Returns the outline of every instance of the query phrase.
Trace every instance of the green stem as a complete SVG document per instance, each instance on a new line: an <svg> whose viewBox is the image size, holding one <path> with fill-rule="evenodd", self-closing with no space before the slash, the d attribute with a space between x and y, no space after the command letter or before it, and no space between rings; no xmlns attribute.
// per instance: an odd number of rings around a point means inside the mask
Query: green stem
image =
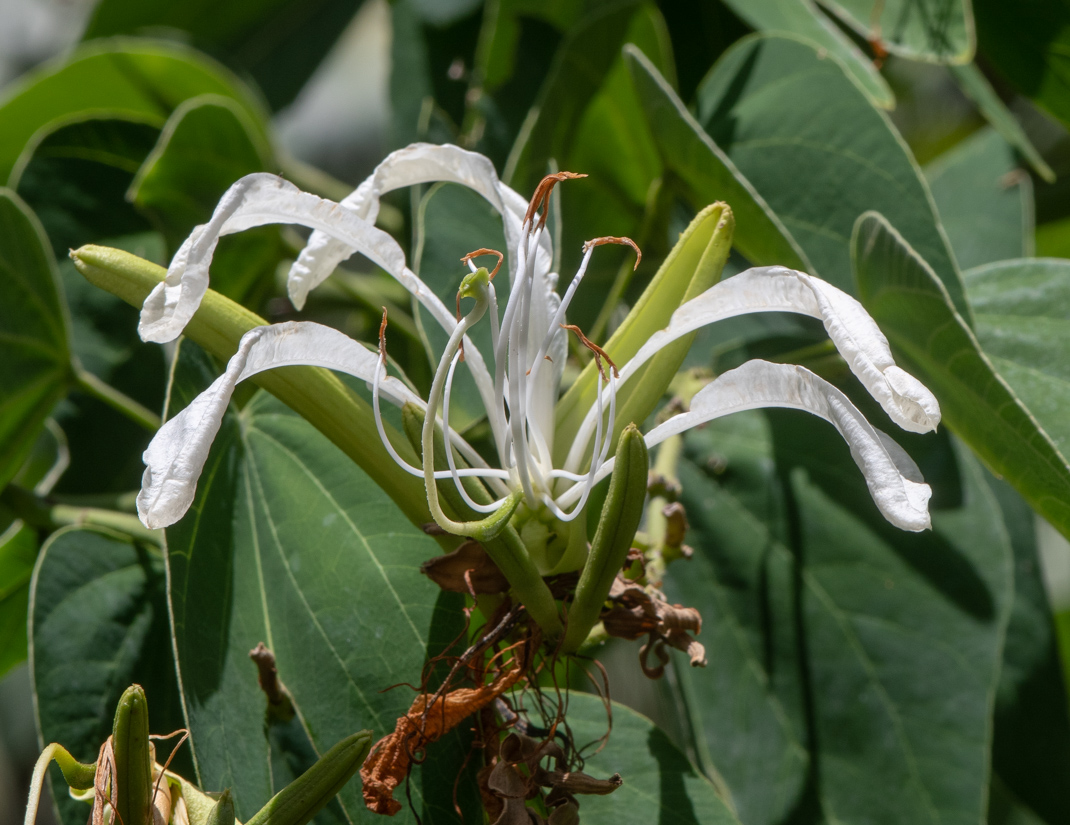
<svg viewBox="0 0 1070 825"><path fill-rule="evenodd" d="M651 499L647 509L646 531L649 544L646 562L646 570L647 580L655 586L660 587L667 565L663 554L667 528L667 519L662 513L669 500L659 496ZM677 481L678 468L683 446L683 439L681 435L674 435L665 440L659 447L652 472L670 481Z"/></svg>
<svg viewBox="0 0 1070 825"><path fill-rule="evenodd" d="M34 528L51 532L66 526L97 526L109 528L139 540L146 541L158 546L162 544L160 533L145 527L135 515L100 508L74 506L66 504L58 504L10 483L0 493L0 502L9 507L19 519Z"/></svg>
<svg viewBox="0 0 1070 825"><path fill-rule="evenodd" d="M149 431L154 432L162 426L161 417L141 404L105 382L91 372L81 368L75 368L74 376L77 386L86 393L113 408Z"/></svg>

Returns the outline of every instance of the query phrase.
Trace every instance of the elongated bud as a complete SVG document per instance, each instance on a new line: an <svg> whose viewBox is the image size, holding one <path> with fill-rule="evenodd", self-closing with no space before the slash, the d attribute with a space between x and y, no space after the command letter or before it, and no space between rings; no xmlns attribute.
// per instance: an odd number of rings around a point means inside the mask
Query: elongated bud
<svg viewBox="0 0 1070 825"><path fill-rule="evenodd" d="M232 795L229 788L224 790L216 804L211 810L204 825L235 825L235 812Z"/></svg>
<svg viewBox="0 0 1070 825"><path fill-rule="evenodd" d="M638 429L631 423L622 433L617 447L615 463L605 504L602 511L587 562L582 572L569 613L563 652L576 652L596 622L616 575L622 568L640 522L646 493L649 462L646 444Z"/></svg>
<svg viewBox="0 0 1070 825"><path fill-rule="evenodd" d="M114 787L115 809L117 820L125 825L152 825L151 799L153 790L153 763L149 738L149 720L146 696L141 686L135 684L125 690L117 706L113 729Z"/></svg>
<svg viewBox="0 0 1070 825"><path fill-rule="evenodd" d="M245 825L304 825L332 799L358 770L364 761L372 745L373 735L371 731L361 731L341 740L319 759L315 764L276 795L257 813ZM225 825L225 823L215 823L210 820L209 825Z"/></svg>

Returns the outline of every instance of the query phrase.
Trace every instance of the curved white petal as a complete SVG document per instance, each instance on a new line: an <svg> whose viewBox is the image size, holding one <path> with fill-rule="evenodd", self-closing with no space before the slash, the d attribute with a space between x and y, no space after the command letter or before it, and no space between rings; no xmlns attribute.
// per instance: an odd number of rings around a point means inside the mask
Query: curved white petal
<svg viewBox="0 0 1070 825"><path fill-rule="evenodd" d="M457 323L451 311L406 265L403 251L392 237L338 204L303 191L278 176L257 172L240 179L225 193L209 223L197 227L175 255L165 280L151 291L143 306L138 330L143 340L163 343L175 339L195 313L208 288L209 266L220 237L256 226L274 223L294 223L318 229L356 249L399 281L447 332L452 332ZM473 345L469 349L468 365L485 405L493 404L494 392L492 379L479 350Z"/></svg>
<svg viewBox="0 0 1070 825"><path fill-rule="evenodd" d="M940 420L939 404L934 395L919 381L894 364L887 340L864 308L857 300L819 278L780 266L752 268L720 282L676 310L667 327L655 333L621 369L621 383L627 381L652 357L665 346L683 336L714 322L752 312L780 311L808 315L822 321L831 339L853 372L894 421L905 430L919 433L935 430ZM593 426L593 420L584 420L566 466L572 468L583 454Z"/></svg>
<svg viewBox="0 0 1070 825"><path fill-rule="evenodd" d="M927 506L932 490L923 481L919 470L907 454L886 435L873 427L839 390L803 367L754 360L723 374L700 391L693 399L690 411L672 417L646 435L647 446L653 446L671 436L730 413L764 407L785 407L807 411L831 422L847 442L855 461L862 471L873 499L887 520L901 529L916 532L929 528L931 524ZM567 506L569 498L579 495L577 486L558 499L560 505ZM599 470L596 481L612 472L612 459Z"/></svg>
<svg viewBox="0 0 1070 825"><path fill-rule="evenodd" d="M453 145L439 145L416 143L388 155L359 187L341 201L341 205L373 224L378 215L381 196L387 192L413 185L442 181L464 185L481 195L502 215L505 238L510 251L509 264L511 277L515 275L517 250L527 203L518 193L500 181L490 160L484 156ZM310 291L324 281L338 265L357 250L342 241L318 231L312 234L305 248L291 268L288 278L288 287L291 300L298 309L302 307ZM544 269L549 272L551 256L550 240L547 236L543 244L546 259Z"/></svg>
<svg viewBox="0 0 1070 825"><path fill-rule="evenodd" d="M181 518L192 504L198 480L235 388L239 382L264 370L293 365L319 366L346 373L370 382L374 379L378 363L377 355L341 332L312 322L288 322L253 329L243 337L225 372L188 406L161 427L143 454L146 469L137 502L138 513L143 523L153 529L169 526ZM388 377L380 382L380 392L395 404L410 402L423 406L423 401L396 378Z"/></svg>

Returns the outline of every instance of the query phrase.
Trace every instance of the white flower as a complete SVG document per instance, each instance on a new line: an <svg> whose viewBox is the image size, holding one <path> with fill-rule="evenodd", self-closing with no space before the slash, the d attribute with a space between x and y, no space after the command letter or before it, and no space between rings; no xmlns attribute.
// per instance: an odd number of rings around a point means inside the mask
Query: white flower
<svg viewBox="0 0 1070 825"><path fill-rule="evenodd" d="M175 523L191 505L198 478L236 383L262 370L293 364L318 365L357 376L370 384L380 435L389 453L409 472L423 477L433 517L447 530L463 533L466 525L450 520L439 505L435 479L451 479L473 509L489 513L523 500L529 508L568 522L582 512L593 485L611 472L617 391L661 348L705 324L751 311L787 311L818 317L855 375L898 425L915 433L936 429L940 415L937 400L915 379L894 364L886 339L858 301L817 278L781 267L758 267L722 281L678 308L667 327L655 333L619 371L602 351L592 345L604 381L560 467L554 467L554 413L567 352L565 316L597 245L628 240L606 237L587 242L579 269L560 298L557 293L550 242L544 227L550 188L570 173L545 178L530 203L498 180L489 159L457 147L417 144L391 154L355 192L339 204L316 197L271 174L250 175L234 184L221 200L210 222L197 228L177 252L165 279L144 302L139 330L145 341L173 341L192 317L206 291L211 257L219 237L266 223L299 223L315 230L289 274L289 293L296 306L347 257L359 251L398 280L450 335L426 402L386 372L384 346L378 353L336 331L314 323L294 322L257 328L246 335L224 374L186 409L164 424L144 454L147 467L137 507L143 522L153 529ZM878 508L892 524L914 532L930 526L927 504L931 492L913 462L889 437L872 427L841 392L803 367L752 361L715 379L694 397L689 411L673 416L644 436L649 445L730 412L761 407L791 407L828 419L848 443ZM501 215L508 249L508 298L500 315L493 276L466 256L471 273L462 284L456 316L406 265L404 254L392 237L373 226L383 192L430 181L451 181L477 190ZM449 426L450 389L461 361L474 377L492 434L497 461L492 467ZM408 466L387 440L378 409L381 397L395 404L413 403L425 412L423 467ZM434 469L430 446L436 420L450 436L449 468ZM496 500L482 505L472 500L461 484L462 476L480 477ZM482 353L466 334L488 314L493 351ZM461 297L476 301L460 318ZM458 468L454 452L469 466Z"/></svg>

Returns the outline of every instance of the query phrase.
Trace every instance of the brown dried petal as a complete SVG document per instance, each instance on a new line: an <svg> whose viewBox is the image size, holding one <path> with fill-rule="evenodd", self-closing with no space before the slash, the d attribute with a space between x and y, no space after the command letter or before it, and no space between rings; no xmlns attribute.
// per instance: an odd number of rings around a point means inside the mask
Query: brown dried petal
<svg viewBox="0 0 1070 825"><path fill-rule="evenodd" d="M465 571L470 571L468 578L476 594L491 594L504 592L509 589L508 581L477 541L467 541L449 554L432 558L421 564L421 572L433 580L441 589L452 592L469 593L469 586L465 579Z"/></svg>
<svg viewBox="0 0 1070 825"><path fill-rule="evenodd" d="M552 786L570 794L595 795L606 795L612 793L624 783L619 773L615 774L606 780L600 780L579 771L572 772L544 771L542 777L546 780L540 784Z"/></svg>
<svg viewBox="0 0 1070 825"><path fill-rule="evenodd" d="M364 785L363 794L366 806L373 812L389 815L397 813L402 806L393 797L393 791L408 774L413 754L435 741L469 716L483 708L518 681L524 669L518 665L496 677L492 683L476 688L461 688L436 696L421 694L417 696L406 715L398 718L394 732L382 738L373 748L360 771Z"/></svg>
<svg viewBox="0 0 1070 825"><path fill-rule="evenodd" d="M578 806L574 803L570 802L566 802L552 811L547 821L547 825L579 825L580 821Z"/></svg>

